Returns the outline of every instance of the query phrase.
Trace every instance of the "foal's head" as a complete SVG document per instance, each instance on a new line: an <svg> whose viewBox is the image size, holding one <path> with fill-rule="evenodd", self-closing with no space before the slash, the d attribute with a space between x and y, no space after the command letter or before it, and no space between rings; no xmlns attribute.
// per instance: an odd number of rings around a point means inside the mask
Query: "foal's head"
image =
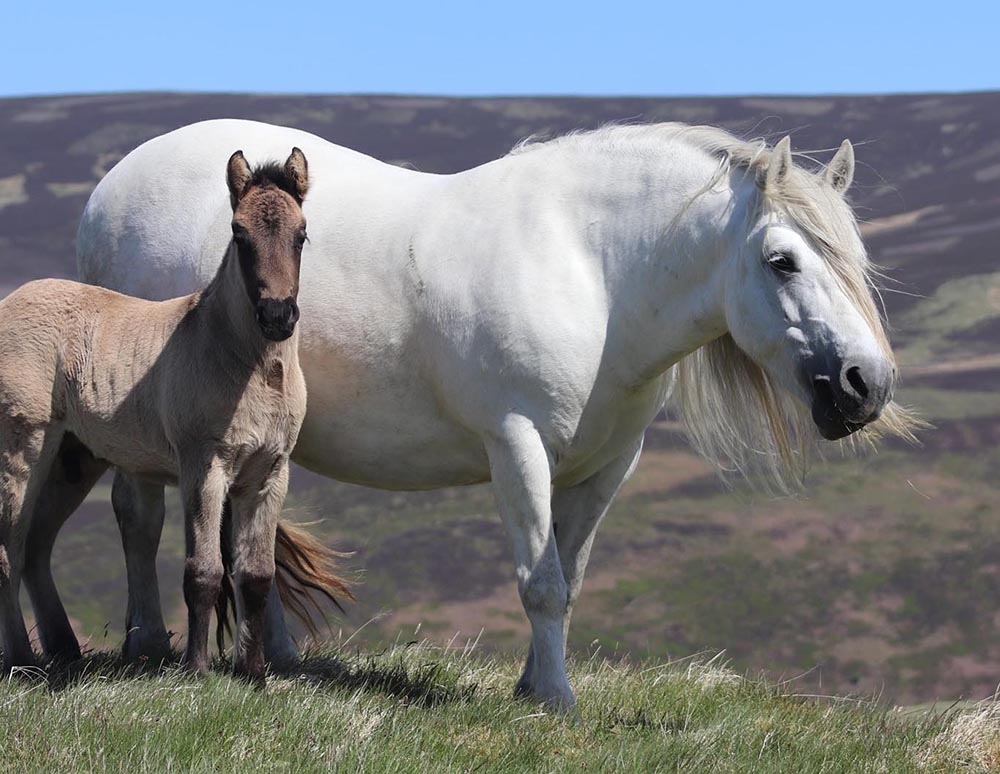
<svg viewBox="0 0 1000 774"><path fill-rule="evenodd" d="M246 291L255 311L255 317L263 335L272 341L283 341L292 335L299 316L297 302L302 247L306 240L306 224L301 207L308 188L308 170L306 158L300 149L294 147L283 165L273 162L263 164L251 169L241 151L235 151L227 164L227 180L233 211L232 226L233 238Z"/></svg>

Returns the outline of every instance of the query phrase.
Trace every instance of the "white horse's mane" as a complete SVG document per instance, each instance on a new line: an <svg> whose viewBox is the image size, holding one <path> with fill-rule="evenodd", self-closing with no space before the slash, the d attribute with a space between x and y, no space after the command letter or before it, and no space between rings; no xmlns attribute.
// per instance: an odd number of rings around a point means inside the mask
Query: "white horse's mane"
<svg viewBox="0 0 1000 774"><path fill-rule="evenodd" d="M736 345L728 333L684 358L672 370L668 408L678 416L695 448L723 473L749 476L766 488L787 491L797 487L804 477L809 450L818 437L808 409L778 385ZM764 139L744 140L721 128L671 123L637 125L612 124L592 131L573 132L550 140L526 139L511 150L513 156L548 147L590 145L610 153L662 155L669 145L678 143L701 150L719 160L717 171L697 195L709 191L736 169L746 169L757 179L756 213L778 212L817 248L847 295L870 326L886 357L895 363L882 317L873 299L875 269L869 261L850 204L819 174L795 165L785 177L779 190L764 190L764 182L773 151ZM862 440L873 441L882 433L898 435L912 441L918 421L898 404L890 403L878 421L861 430Z"/></svg>

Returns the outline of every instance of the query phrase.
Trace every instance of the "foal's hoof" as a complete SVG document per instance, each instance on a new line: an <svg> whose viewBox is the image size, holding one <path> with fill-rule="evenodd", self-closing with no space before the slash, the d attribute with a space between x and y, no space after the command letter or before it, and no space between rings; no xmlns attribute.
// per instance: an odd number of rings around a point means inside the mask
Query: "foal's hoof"
<svg viewBox="0 0 1000 774"><path fill-rule="evenodd" d="M82 658L82 652L77 644L73 642L73 645L66 644L66 645L46 652L47 666L62 666L74 663Z"/></svg>
<svg viewBox="0 0 1000 774"><path fill-rule="evenodd" d="M122 648L122 657L127 662L145 666L157 667L173 659L169 636L165 631L142 636L139 631L133 631L128 635Z"/></svg>
<svg viewBox="0 0 1000 774"><path fill-rule="evenodd" d="M206 662L184 660L181 665L182 670L191 676L200 678L207 676L210 672L210 665Z"/></svg>
<svg viewBox="0 0 1000 774"><path fill-rule="evenodd" d="M234 677L248 684L258 690L264 690L266 686L266 673L262 670L257 670L249 669L242 665L238 664L234 666L233 673Z"/></svg>

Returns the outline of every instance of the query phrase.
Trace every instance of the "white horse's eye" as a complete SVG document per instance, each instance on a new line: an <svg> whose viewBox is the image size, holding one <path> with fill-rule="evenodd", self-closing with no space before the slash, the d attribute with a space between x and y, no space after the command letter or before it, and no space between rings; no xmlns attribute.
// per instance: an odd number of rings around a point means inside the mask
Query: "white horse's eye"
<svg viewBox="0 0 1000 774"><path fill-rule="evenodd" d="M786 275L798 272L798 268L792 256L787 253L776 251L769 254L767 258L767 262L770 267L777 272Z"/></svg>

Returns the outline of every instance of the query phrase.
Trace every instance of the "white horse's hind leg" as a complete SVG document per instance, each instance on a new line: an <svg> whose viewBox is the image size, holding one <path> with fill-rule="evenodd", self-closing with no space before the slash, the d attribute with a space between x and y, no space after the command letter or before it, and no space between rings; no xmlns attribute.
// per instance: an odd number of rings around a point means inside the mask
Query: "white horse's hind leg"
<svg viewBox="0 0 1000 774"><path fill-rule="evenodd" d="M585 572L596 531L617 494L636 468L644 441L641 437L620 456L586 480L570 488L555 490L552 497L552 515L561 564L568 591L567 609L564 621L564 638L568 635L573 608L581 592ZM534 653L531 647L526 660L522 682L530 682L533 674Z"/></svg>
<svg viewBox="0 0 1000 774"><path fill-rule="evenodd" d="M564 621L567 610L567 586L560 563L551 521L551 472L549 460L544 444L531 422L524 417L512 415L507 417L497 435L486 440L494 491L499 511L512 543L520 596L532 629L532 666L517 684L516 692L554 707L566 709L575 705L575 698L565 674Z"/></svg>
<svg viewBox="0 0 1000 774"><path fill-rule="evenodd" d="M136 661L145 658L156 664L170 656L170 644L162 614L156 567L156 556L160 540L165 511L163 486L140 480L116 470L112 493L112 501L125 553L128 593L125 641L122 654L127 660Z"/></svg>
<svg viewBox="0 0 1000 774"><path fill-rule="evenodd" d="M573 607L582 589L585 572L596 531L617 494L634 471L641 453L643 440L641 436L627 451L586 480L568 489L557 490L553 493L552 508L559 553L564 574L568 587L568 607L565 622L567 636Z"/></svg>
<svg viewBox="0 0 1000 774"><path fill-rule="evenodd" d="M291 669L298 665L300 661L298 652L286 622L285 613L276 584L272 582L265 609L264 642L264 651L266 660L272 669L278 672Z"/></svg>

